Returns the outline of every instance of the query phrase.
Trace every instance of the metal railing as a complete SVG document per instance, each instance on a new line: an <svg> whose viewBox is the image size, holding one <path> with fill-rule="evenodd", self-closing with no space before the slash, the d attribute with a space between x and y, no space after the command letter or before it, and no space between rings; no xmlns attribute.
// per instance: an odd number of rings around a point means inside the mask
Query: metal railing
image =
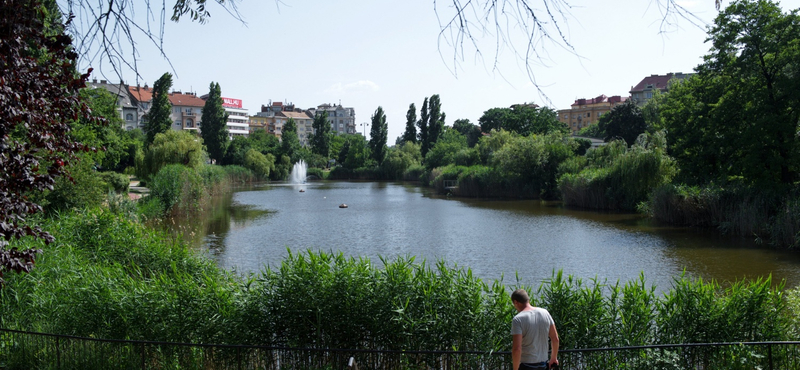
<svg viewBox="0 0 800 370"><path fill-rule="evenodd" d="M272 369L347 369L356 367L360 370L375 369L510 369L511 359L509 352L451 351L407 351L352 349L322 349L243 345L228 345L101 339L0 329L0 369ZM800 342L744 342L637 346L633 347L561 350L559 354L561 369L624 369L628 370L719 369L800 369Z"/></svg>

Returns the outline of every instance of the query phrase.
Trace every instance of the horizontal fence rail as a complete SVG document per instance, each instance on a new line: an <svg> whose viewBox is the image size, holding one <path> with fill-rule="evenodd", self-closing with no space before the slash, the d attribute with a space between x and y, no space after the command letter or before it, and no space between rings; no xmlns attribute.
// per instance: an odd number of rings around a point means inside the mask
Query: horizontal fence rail
<svg viewBox="0 0 800 370"><path fill-rule="evenodd" d="M206 344L104 339L0 329L0 369L242 369L439 369L444 370L467 369L511 369L511 352L453 351L406 351L388 350L296 348L272 346ZM683 369L763 369L767 370L800 369L800 342L742 342L738 343L707 343L655 345L611 348L567 349L559 352L560 368L565 370L578 369L674 370Z"/></svg>

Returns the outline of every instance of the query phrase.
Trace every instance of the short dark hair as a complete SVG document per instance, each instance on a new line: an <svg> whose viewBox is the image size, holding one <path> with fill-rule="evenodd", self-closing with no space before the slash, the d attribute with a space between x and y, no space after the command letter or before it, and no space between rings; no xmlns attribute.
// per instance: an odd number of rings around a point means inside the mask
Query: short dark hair
<svg viewBox="0 0 800 370"><path fill-rule="evenodd" d="M511 297L512 301L516 301L521 303L526 304L529 302L529 297L527 293L524 289L516 289L511 295Z"/></svg>

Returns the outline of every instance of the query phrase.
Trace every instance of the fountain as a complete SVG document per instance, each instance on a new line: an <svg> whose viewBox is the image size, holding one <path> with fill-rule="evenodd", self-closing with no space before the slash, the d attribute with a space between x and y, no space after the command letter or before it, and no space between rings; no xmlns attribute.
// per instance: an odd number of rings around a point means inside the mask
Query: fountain
<svg viewBox="0 0 800 370"><path fill-rule="evenodd" d="M307 164L302 160L298 161L300 162L295 163L290 174L289 179L290 184L304 184L306 180L307 174Z"/></svg>

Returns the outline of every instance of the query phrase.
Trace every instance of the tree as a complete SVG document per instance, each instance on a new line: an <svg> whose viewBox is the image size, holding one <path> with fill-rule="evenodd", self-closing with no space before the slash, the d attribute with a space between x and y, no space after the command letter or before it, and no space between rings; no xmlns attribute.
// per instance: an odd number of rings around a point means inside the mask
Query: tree
<svg viewBox="0 0 800 370"><path fill-rule="evenodd" d="M172 122L171 116L172 106L169 100L169 91L172 85L172 76L169 72L165 73L154 83L151 106L150 110L145 115L145 130L147 139L146 143L150 145L157 134L165 132L171 128Z"/></svg>
<svg viewBox="0 0 800 370"><path fill-rule="evenodd" d="M29 196L52 188L57 177L68 173L68 166L78 153L87 149L70 135L72 118L85 117L92 120L101 120L94 116L79 95L79 89L84 87L89 74L77 74L74 67L77 55L72 51L70 37L64 34L62 28L51 26L58 23L40 2L31 0L7 0L0 7L0 110L0 237L0 286L6 272L29 272L33 267L38 249L19 250L15 248L7 249L10 241L26 236L39 238L49 244L54 238L40 227L27 224L28 216L40 212L42 207Z"/></svg>
<svg viewBox="0 0 800 370"><path fill-rule="evenodd" d="M410 103L406 116L407 119L405 132L402 137L402 142L417 143L417 137L416 122L417 124L416 108L414 103Z"/></svg>
<svg viewBox="0 0 800 370"><path fill-rule="evenodd" d="M477 144L479 140L482 135L480 127L471 123L468 119L457 119L453 124L453 129L459 132L466 137L468 146L471 148Z"/></svg>
<svg viewBox="0 0 800 370"><path fill-rule="evenodd" d="M419 131L418 141L421 145L421 149L423 158L427 152L429 148L424 145L428 142L429 111L428 113L428 96L424 100L424 101L420 111L420 119L417 124Z"/></svg>
<svg viewBox="0 0 800 370"><path fill-rule="evenodd" d="M376 110L371 119L371 127L369 145L372 155L372 157L378 166L383 162L387 152L386 148L388 137L388 124L386 120L386 116L381 106L379 106Z"/></svg>
<svg viewBox="0 0 800 370"><path fill-rule="evenodd" d="M281 140L281 150L282 154L288 156L291 160L292 163L294 163L301 145L299 141L296 123L293 118L289 118L282 129Z"/></svg>
<svg viewBox="0 0 800 370"><path fill-rule="evenodd" d="M695 183L739 181L762 187L788 187L800 178L800 142L797 133L800 116L800 81L797 77L800 70L800 19L796 11L783 14L777 3L770 1L754 1L736 0L719 14L709 31L710 51L698 67L696 76L672 87L661 107L661 118L667 131L671 153L678 161L684 181Z"/></svg>
<svg viewBox="0 0 800 370"><path fill-rule="evenodd" d="M423 152L426 153L432 148L442 135L444 130L444 123L445 115L441 110L441 102L438 94L435 94L430 97L429 103L429 119L427 140L422 143L424 149Z"/></svg>
<svg viewBox="0 0 800 370"><path fill-rule="evenodd" d="M321 113L316 115L312 124L314 131L310 138L311 149L313 153L320 155L326 159L330 157L331 145L331 123L328 122L328 113L326 110Z"/></svg>
<svg viewBox="0 0 800 370"><path fill-rule="evenodd" d="M150 178L158 173L161 168L169 164L179 164L187 167L196 168L203 164L205 159L205 153L203 149L202 140L189 131L181 130L182 131L170 130L165 133L157 134L153 142L145 151L144 156L141 160L141 163L137 163L137 176L144 178Z"/></svg>
<svg viewBox="0 0 800 370"><path fill-rule="evenodd" d="M202 121L200 127L200 133L209 155L210 159L218 163L222 164L228 143L228 136L227 123L229 115L223 108L222 103L221 89L219 84L212 81L209 87L209 94L201 111L202 117Z"/></svg>
<svg viewBox="0 0 800 370"><path fill-rule="evenodd" d="M598 129L604 133L604 141L609 141L618 138L624 139L628 146L633 145L639 135L646 132L647 126L641 110L632 99L628 99L625 103L614 106L610 112L602 116L598 122Z"/></svg>
<svg viewBox="0 0 800 370"><path fill-rule="evenodd" d="M518 133L524 136L532 134L548 134L554 132L559 132L566 135L569 131L566 125L558 121L557 114L553 109L546 107L534 107L526 105L516 105L511 108L494 108L487 110L479 120L482 132L488 133L492 130L499 130L501 129Z"/></svg>

